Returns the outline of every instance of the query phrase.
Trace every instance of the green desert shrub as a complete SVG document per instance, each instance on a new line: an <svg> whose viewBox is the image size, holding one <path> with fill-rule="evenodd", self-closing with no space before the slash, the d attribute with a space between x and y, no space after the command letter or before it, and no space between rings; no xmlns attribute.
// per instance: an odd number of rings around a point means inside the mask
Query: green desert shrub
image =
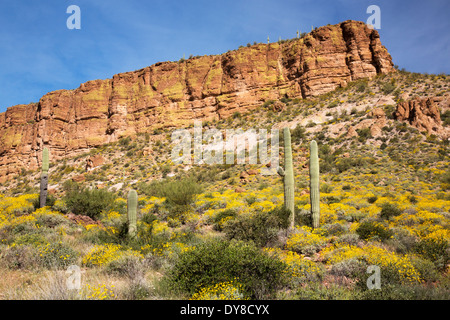
<svg viewBox="0 0 450 320"><path fill-rule="evenodd" d="M392 217L400 215L402 212L398 207L396 204L393 204L389 202L386 202L381 205L381 209L380 216L382 219L389 219Z"/></svg>
<svg viewBox="0 0 450 320"><path fill-rule="evenodd" d="M306 129L302 126L300 124L296 124L298 125L292 130L291 135L293 141L295 142L305 138L306 136Z"/></svg>
<svg viewBox="0 0 450 320"><path fill-rule="evenodd" d="M367 267L366 263L358 259L354 258L350 258L339 262L331 266L330 273L335 276L341 277L354 278L360 277L360 275L366 272Z"/></svg>
<svg viewBox="0 0 450 320"><path fill-rule="evenodd" d="M44 246L39 246L39 253L38 260L41 266L48 268L64 268L77 262L78 254L74 249L68 245L62 242L53 242L55 243L50 243Z"/></svg>
<svg viewBox="0 0 450 320"><path fill-rule="evenodd" d="M34 246L30 244L25 245L20 245L5 247L1 248L0 253L1 258L0 261L0 265L9 269L15 269L13 270L22 269L32 269L36 268L40 265L37 260L38 255L38 249Z"/></svg>
<svg viewBox="0 0 450 320"><path fill-rule="evenodd" d="M256 299L262 299L273 298L276 290L285 284L285 272L287 268L286 264L278 259L269 255L253 244L240 241L226 241L217 239L213 239L205 242L191 250L181 253L171 270L167 274L165 280L168 288L186 295L191 295L198 291L202 288L212 286L219 283L229 281L236 281L242 284L242 288L244 296Z"/></svg>
<svg viewBox="0 0 450 320"><path fill-rule="evenodd" d="M104 189L89 189L85 188L80 190L74 189L66 193L64 200L69 211L75 214L80 215L86 215L94 219L98 218L98 217L103 210L107 210L113 203L116 196L112 193Z"/></svg>
<svg viewBox="0 0 450 320"><path fill-rule="evenodd" d="M258 246L264 246L271 241L276 239L278 231L282 228L287 228L289 221L288 223L289 212L280 207L270 212L259 212L242 214L233 219L230 220L225 223L223 229L228 239L233 239L247 241L253 241Z"/></svg>
<svg viewBox="0 0 450 320"><path fill-rule="evenodd" d="M390 82L386 82L381 85L381 90L385 95L392 93L396 88L395 80L393 79L392 78Z"/></svg>
<svg viewBox="0 0 450 320"><path fill-rule="evenodd" d="M441 287L420 285L418 284L407 285L385 282L387 283L381 285L381 289L376 289L370 290L366 288L362 290L357 299L372 300L444 300L450 300L450 294L448 289Z"/></svg>
<svg viewBox="0 0 450 320"><path fill-rule="evenodd" d="M376 221L364 221L357 227L356 232L359 236L361 239L368 240L376 239L377 240L386 240L390 238L392 234L392 232L381 223Z"/></svg>
<svg viewBox="0 0 450 320"><path fill-rule="evenodd" d="M234 218L238 215L237 214L236 210L232 209L227 209L220 211L212 218L213 224L215 230L222 231L223 229L224 223L225 223L230 219Z"/></svg>
<svg viewBox="0 0 450 320"><path fill-rule="evenodd" d="M343 234L347 232L348 231L348 227L340 223L331 223L333 224L328 224L323 226L324 232L326 236L338 236Z"/></svg>
<svg viewBox="0 0 450 320"><path fill-rule="evenodd" d="M54 206L55 202L56 202L56 198L52 195L48 195L47 198L46 202L46 206L50 206L50 207ZM34 209L35 210L39 208L40 208L40 201L39 197L32 199L32 202Z"/></svg>
<svg viewBox="0 0 450 320"><path fill-rule="evenodd" d="M56 226L69 224L69 220L63 215L62 214L48 213L42 213L44 214L40 214L36 215L36 224L50 228L55 228Z"/></svg>
<svg viewBox="0 0 450 320"><path fill-rule="evenodd" d="M428 259L434 263L437 268L444 270L448 263L450 259L449 255L450 251L449 241L446 239L421 239L416 245L414 249L418 253L424 257L424 258Z"/></svg>
<svg viewBox="0 0 450 320"><path fill-rule="evenodd" d="M196 195L202 192L202 187L192 178L182 178L184 179L174 180L176 179L171 180L157 181L146 184L144 183L138 185L138 191L140 191L148 196L165 197L166 199L166 203L170 205L185 206L190 205L193 201Z"/></svg>

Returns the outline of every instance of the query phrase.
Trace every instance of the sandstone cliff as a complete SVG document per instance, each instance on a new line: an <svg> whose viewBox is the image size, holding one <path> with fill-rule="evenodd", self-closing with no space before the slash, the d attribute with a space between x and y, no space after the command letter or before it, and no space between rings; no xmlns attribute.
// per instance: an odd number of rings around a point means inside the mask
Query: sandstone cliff
<svg viewBox="0 0 450 320"><path fill-rule="evenodd" d="M145 131L150 132L159 127L174 127L186 125L193 119L213 120L226 117L237 111L245 111L260 105L268 99L308 97L325 93L359 78L372 77L378 73L386 73L394 70L390 55L381 44L377 30L368 29L363 22L346 21L339 24L318 28L302 38L279 43L261 44L241 48L221 55L197 57L183 61L158 63L140 70L115 75L112 79L88 81L76 89L54 91L43 96L38 103L13 106L0 115L0 181L4 181L24 168L35 169L40 165L42 146L48 146L53 161L87 151L91 147L114 141L123 136Z"/></svg>

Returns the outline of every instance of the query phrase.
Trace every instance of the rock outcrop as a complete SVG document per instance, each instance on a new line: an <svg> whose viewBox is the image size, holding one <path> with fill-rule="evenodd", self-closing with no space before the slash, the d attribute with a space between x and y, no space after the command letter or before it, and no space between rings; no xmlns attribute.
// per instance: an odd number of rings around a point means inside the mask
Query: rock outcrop
<svg viewBox="0 0 450 320"><path fill-rule="evenodd" d="M152 132L157 128L186 126L194 119L208 120L225 118L237 111L242 112L256 107L269 99L308 97L322 94L360 78L372 77L379 73L386 73L394 70L390 55L382 45L377 31L369 28L362 22L348 20L339 24L321 27L301 38L279 43L259 44L234 50L221 55L196 57L176 62L161 62L139 70L114 75L112 79L88 81L76 89L54 91L43 96L38 103L9 107L5 113L0 114L0 183L19 172L21 168L35 169L40 165L43 146L49 147L51 161L85 152L93 147L117 140L121 137L141 132Z"/></svg>
<svg viewBox="0 0 450 320"><path fill-rule="evenodd" d="M387 121L385 113L382 108L376 108L370 111L368 115L368 119L365 119L358 123L357 125L349 127L347 134L348 138L358 136L357 130L369 128L370 130L370 135L375 138L381 135L382 129L386 124Z"/></svg>
<svg viewBox="0 0 450 320"><path fill-rule="evenodd" d="M103 165L105 162L105 158L100 155L93 155L95 156L90 156L90 157L86 159L86 164L85 168L87 172L88 171L92 170L97 167Z"/></svg>
<svg viewBox="0 0 450 320"><path fill-rule="evenodd" d="M396 110L394 113L394 119L401 121L405 121L416 128L421 131L425 131L429 134L434 134L444 139L448 139L450 135L448 128L443 128L440 115L440 109L445 110L450 109L450 104L449 100L443 97L418 97L407 101L402 101L397 104Z"/></svg>

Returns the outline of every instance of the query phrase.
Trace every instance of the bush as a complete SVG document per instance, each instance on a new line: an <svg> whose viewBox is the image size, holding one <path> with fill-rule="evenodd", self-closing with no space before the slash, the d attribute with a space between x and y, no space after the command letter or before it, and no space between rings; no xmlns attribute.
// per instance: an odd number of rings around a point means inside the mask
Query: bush
<svg viewBox="0 0 450 320"><path fill-rule="evenodd" d="M203 191L201 187L193 178L185 178L180 180L158 181L147 184L141 184L138 186L140 191L148 196L165 197L166 199L166 203L170 205L186 206L191 204L193 201L195 196Z"/></svg>
<svg viewBox="0 0 450 320"><path fill-rule="evenodd" d="M6 250L1 253L2 259L1 264L6 267L12 269L32 269L40 267L51 268L63 268L75 263L79 254L70 247L60 242L44 244L40 238L38 242L30 242L37 239L35 236L31 237L26 237L24 236L19 239L19 244L6 248Z"/></svg>
<svg viewBox="0 0 450 320"><path fill-rule="evenodd" d="M333 189L332 185L326 183L322 183L320 186L320 192L325 193L330 193L334 190Z"/></svg>
<svg viewBox="0 0 450 320"><path fill-rule="evenodd" d="M214 229L222 232L224 224L228 219L235 218L237 214L235 210L231 209L226 209L222 211L220 211L213 217Z"/></svg>
<svg viewBox="0 0 450 320"><path fill-rule="evenodd" d="M38 251L36 247L32 245L28 244L29 245L19 245L7 247L4 247L0 253L2 258L0 261L1 265L7 268L16 270L17 269L32 269L38 267L37 257L38 255Z"/></svg>
<svg viewBox="0 0 450 320"><path fill-rule="evenodd" d="M355 258L350 258L339 262L333 265L330 270L330 274L340 277L357 278L362 274L366 272L367 266L364 262Z"/></svg>
<svg viewBox="0 0 450 320"><path fill-rule="evenodd" d="M50 243L44 246L39 246L39 261L41 265L47 268L64 268L76 262L78 257L78 253L73 249L69 246L61 242L57 242L53 243Z"/></svg>
<svg viewBox="0 0 450 320"><path fill-rule="evenodd" d="M345 244L352 245L356 246L359 241L359 235L358 235L354 233L345 233L343 234L338 236L337 242L340 243Z"/></svg>
<svg viewBox="0 0 450 320"><path fill-rule="evenodd" d="M302 254L310 256L314 255L315 253L319 251L327 245L327 238L316 232L312 228L304 226L294 230L289 236L286 243L286 249L293 251L299 254Z"/></svg>
<svg viewBox="0 0 450 320"><path fill-rule="evenodd" d="M258 212L251 214L241 214L236 218L228 221L224 224L223 229L228 239L233 239L247 241L253 241L258 246L264 246L271 241L277 238L277 233L280 228L286 228L289 224L289 211L279 208L270 212Z"/></svg>
<svg viewBox="0 0 450 320"><path fill-rule="evenodd" d="M56 200L56 198L52 195L47 195L46 204L46 206L50 206L51 207L55 204ZM32 199L32 205L33 203L34 210L36 210L40 208L40 201L39 197Z"/></svg>
<svg viewBox="0 0 450 320"><path fill-rule="evenodd" d="M360 299L369 300L441 300L445 301L450 299L449 290L445 288L432 286L427 286L416 284L410 285L406 285L392 284L388 283L381 286L381 289L373 290L369 290L366 288L362 290Z"/></svg>
<svg viewBox="0 0 450 320"><path fill-rule="evenodd" d="M228 239L233 239L247 241L252 241L259 246L263 246L276 237L277 229L273 228L271 221L267 221L270 216L265 212L256 213L254 214L248 213L240 214L237 218L227 221L224 226L223 229Z"/></svg>
<svg viewBox="0 0 450 320"><path fill-rule="evenodd" d="M294 130L292 130L291 135L293 141L298 141L305 138L306 136L306 129L299 124L298 123Z"/></svg>
<svg viewBox="0 0 450 320"><path fill-rule="evenodd" d="M387 95L394 91L396 88L395 82L393 78L391 82L384 83L381 87L382 92Z"/></svg>
<svg viewBox="0 0 450 320"><path fill-rule="evenodd" d="M358 83L356 89L357 92L365 92L368 86L367 82L366 81L362 81Z"/></svg>
<svg viewBox="0 0 450 320"><path fill-rule="evenodd" d="M443 113L441 113L441 120L443 124L443 126L450 126L450 110L447 110Z"/></svg>
<svg viewBox="0 0 450 320"><path fill-rule="evenodd" d="M434 265L439 269L444 270L447 265L449 261L449 245L448 240L444 239L423 239L417 243L415 247L415 251L431 261L433 261Z"/></svg>
<svg viewBox="0 0 450 320"><path fill-rule="evenodd" d="M348 231L348 228L342 224L340 223L334 223L332 224L328 224L323 226L325 233L326 236L338 236L343 234Z"/></svg>
<svg viewBox="0 0 450 320"><path fill-rule="evenodd" d="M357 293L353 290L334 283L331 283L327 285L323 285L322 283L312 283L304 287L299 288L294 292L290 293L288 298L298 300L354 300L358 298Z"/></svg>
<svg viewBox="0 0 450 320"><path fill-rule="evenodd" d="M366 167L369 164L373 164L370 162L374 160L364 158L362 157L353 157L351 158L340 158L335 161L335 165L334 166L338 169L339 173L342 173L350 169Z"/></svg>
<svg viewBox="0 0 450 320"><path fill-rule="evenodd" d="M388 230L385 226L378 222L372 221L366 221L364 222L363 222L357 227L356 232L359 236L362 239L366 240L370 240L374 238L377 238L381 240L386 240L390 238L392 234L390 230Z"/></svg>
<svg viewBox="0 0 450 320"><path fill-rule="evenodd" d="M175 180L164 183L159 191L160 197L166 197L165 203L169 208L170 212L169 217L174 218L187 211L194 200L195 196L202 192L202 187L196 182L190 178L179 180Z"/></svg>
<svg viewBox="0 0 450 320"><path fill-rule="evenodd" d="M119 140L119 145L124 146L124 147L128 146L131 141L131 138L129 137L125 137L120 139Z"/></svg>
<svg viewBox="0 0 450 320"><path fill-rule="evenodd" d="M61 225L68 224L68 220L64 215L56 213L44 213L40 214L36 214L36 224L50 228L54 228L57 226Z"/></svg>
<svg viewBox="0 0 450 320"><path fill-rule="evenodd" d="M209 287L219 283L230 281L236 281L242 284L242 288L244 296L256 299L265 299L274 297L275 292L285 283L285 279L284 274L287 268L286 264L264 252L251 243L246 243L239 241L226 241L215 239L206 242L198 246L191 250L181 253L172 269L168 273L164 281L167 281L168 287L175 291L179 290L182 293L191 295L200 291L201 288Z"/></svg>
<svg viewBox="0 0 450 320"><path fill-rule="evenodd" d="M397 206L396 204L388 203L390 202L386 202L382 204L381 209L380 216L381 218L389 220L391 217L400 215L402 212Z"/></svg>
<svg viewBox="0 0 450 320"><path fill-rule="evenodd" d="M104 189L84 189L80 190L74 190L67 192L64 199L68 209L73 213L79 215L86 215L94 219L98 217L103 210L107 210L112 204L116 198L114 194Z"/></svg>
<svg viewBox="0 0 450 320"><path fill-rule="evenodd" d="M372 138L370 128L362 128L364 129L359 129L357 130L358 136L358 141L363 142L364 142L368 139Z"/></svg>
<svg viewBox="0 0 450 320"><path fill-rule="evenodd" d="M422 279L426 282L435 282L439 280L439 276L440 276L435 264L431 261L415 255L411 257L411 261L414 267L419 273Z"/></svg>
<svg viewBox="0 0 450 320"><path fill-rule="evenodd" d="M115 275L126 277L130 279L136 279L144 277L145 271L143 260L132 252L130 251L125 251L119 258L112 261L106 266L107 271L112 274L117 274Z"/></svg>

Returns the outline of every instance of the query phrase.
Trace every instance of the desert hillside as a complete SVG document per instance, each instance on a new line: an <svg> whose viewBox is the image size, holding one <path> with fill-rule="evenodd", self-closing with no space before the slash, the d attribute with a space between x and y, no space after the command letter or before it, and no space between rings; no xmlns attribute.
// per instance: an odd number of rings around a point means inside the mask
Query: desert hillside
<svg viewBox="0 0 450 320"><path fill-rule="evenodd" d="M300 38L268 44L256 44L213 57L193 57L183 61L162 63L110 79L88 82L77 89L50 93L33 105L11 107L2 117L0 124L2 183L0 187L0 299L11 299L425 299L449 299L450 181L449 152L450 124L449 75L420 74L397 69L375 32L356 22L347 21L338 25L322 27ZM284 127L290 128L294 184L294 227L290 226L291 212L284 209L284 182L278 174L265 174L271 163L173 163L173 131L183 128L194 136L194 119L201 120L204 146L213 145L205 134L214 128L225 137L227 129L280 131L278 155L281 167L286 166ZM310 144L317 141L319 164L319 227L312 228L310 188ZM43 146L49 149L48 190L45 206L39 204L42 155ZM66 283L68 266L77 266L82 270L80 288L71 291ZM374 266L380 271L381 288L368 287Z"/></svg>

